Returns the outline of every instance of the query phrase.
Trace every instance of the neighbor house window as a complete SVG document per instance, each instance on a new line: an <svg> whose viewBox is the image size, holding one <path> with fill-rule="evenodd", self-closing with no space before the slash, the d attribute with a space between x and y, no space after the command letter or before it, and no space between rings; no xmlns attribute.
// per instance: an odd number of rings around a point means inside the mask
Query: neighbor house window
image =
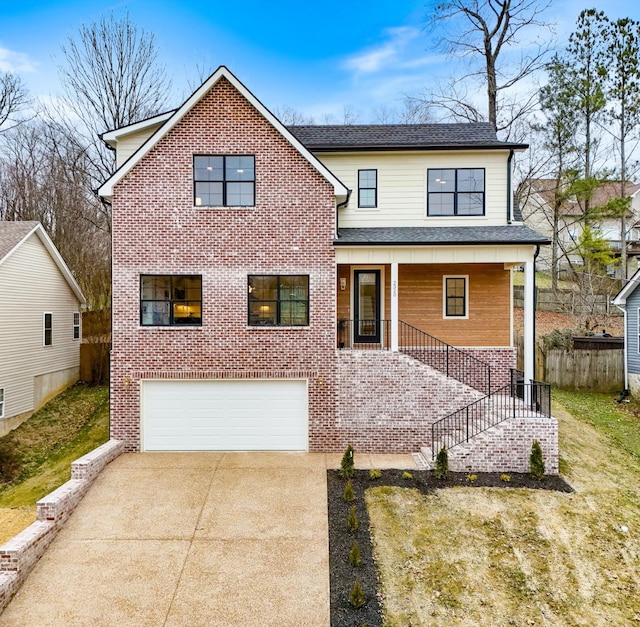
<svg viewBox="0 0 640 627"><path fill-rule="evenodd" d="M74 312L73 315L73 339L75 340L80 339L80 313L78 312Z"/></svg>
<svg viewBox="0 0 640 627"><path fill-rule="evenodd" d="M468 277L455 276L457 277L445 276L443 280L444 303L443 304L445 318L468 318Z"/></svg>
<svg viewBox="0 0 640 627"><path fill-rule="evenodd" d="M4 418L5 392L4 388L0 388L0 419Z"/></svg>
<svg viewBox="0 0 640 627"><path fill-rule="evenodd" d="M48 346L52 345L52 320L53 314L49 312L43 313L43 342L44 346Z"/></svg>
<svg viewBox="0 0 640 627"><path fill-rule="evenodd" d="M377 169L366 169L364 170L358 170L358 207L367 208L373 208L377 207Z"/></svg>
<svg viewBox="0 0 640 627"><path fill-rule="evenodd" d="M194 206L234 207L255 206L255 156L194 156Z"/></svg>
<svg viewBox="0 0 640 627"><path fill-rule="evenodd" d="M201 311L202 297L202 281L201 276L193 275L142 275L140 289L140 322L142 326L201 325L202 321Z"/></svg>
<svg viewBox="0 0 640 627"><path fill-rule="evenodd" d="M305 326L309 324L309 277L305 275L249 275L248 280L248 324L259 326Z"/></svg>
<svg viewBox="0 0 640 627"><path fill-rule="evenodd" d="M427 215L432 216L479 216L484 215L485 194L485 170L481 168L466 168L462 169L428 169L428 198Z"/></svg>

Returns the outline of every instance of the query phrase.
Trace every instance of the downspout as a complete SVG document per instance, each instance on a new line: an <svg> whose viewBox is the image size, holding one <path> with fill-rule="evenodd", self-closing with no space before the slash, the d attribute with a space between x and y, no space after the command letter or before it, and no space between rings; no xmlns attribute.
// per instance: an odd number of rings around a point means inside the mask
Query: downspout
<svg viewBox="0 0 640 627"><path fill-rule="evenodd" d="M536 245L536 251L533 258L533 318L532 322L533 344L533 354L532 358L533 362L533 374L535 379L536 373L536 358L537 352L536 329L537 294L536 285L536 261L540 251L540 245Z"/></svg>
<svg viewBox="0 0 640 627"><path fill-rule="evenodd" d="M507 204L506 202L507 209L507 213L506 217L507 221L507 225L512 223L512 170L512 160L514 155L514 151L510 149L509 156L507 162Z"/></svg>
<svg viewBox="0 0 640 627"><path fill-rule="evenodd" d="M339 209L347 205L348 205L352 191L351 189L347 189L347 196L345 201L341 203L336 204L335 227L335 238L338 239L339 237L338 230L339 232Z"/></svg>
<svg viewBox="0 0 640 627"><path fill-rule="evenodd" d="M627 360L628 356L628 347L627 342L628 342L627 319L627 311L626 306L623 308L618 305L615 305L619 310L623 312L624 320L624 364L624 388L622 394L625 398L629 395L628 376L628 364ZM622 400L622 396L620 400Z"/></svg>

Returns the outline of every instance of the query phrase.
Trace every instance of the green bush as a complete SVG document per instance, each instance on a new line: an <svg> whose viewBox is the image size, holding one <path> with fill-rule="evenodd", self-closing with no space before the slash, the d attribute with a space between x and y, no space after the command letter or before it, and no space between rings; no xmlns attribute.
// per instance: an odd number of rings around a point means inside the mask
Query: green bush
<svg viewBox="0 0 640 627"><path fill-rule="evenodd" d="M350 601L351 605L355 608L360 608L364 604L365 598L364 592L360 583L356 580L351 591L350 596Z"/></svg>
<svg viewBox="0 0 640 627"><path fill-rule="evenodd" d="M361 561L361 554L357 540L354 540L352 547L349 554L349 561L352 566L356 567L360 565Z"/></svg>
<svg viewBox="0 0 640 627"><path fill-rule="evenodd" d="M446 448L443 446L438 453L436 457L436 462L434 472L436 478L441 479L446 479L448 475L449 470L448 461L448 454Z"/></svg>
<svg viewBox="0 0 640 627"><path fill-rule="evenodd" d="M351 479L349 479L346 484L344 489L342 498L346 502L351 502L355 500L355 496L352 485Z"/></svg>
<svg viewBox="0 0 640 627"><path fill-rule="evenodd" d="M545 352L551 349L561 349L567 351L573 351L573 337L578 336L591 336L595 334L591 331L584 329L576 328L574 329L556 329L545 335L540 337L543 349Z"/></svg>
<svg viewBox="0 0 640 627"><path fill-rule="evenodd" d="M341 467L339 471L339 475L344 478L349 479L354 475L355 471L354 450L352 446L348 445L341 462Z"/></svg>
<svg viewBox="0 0 640 627"><path fill-rule="evenodd" d="M408 471L404 471L402 475L402 478L406 480L413 479L413 475L409 472Z"/></svg>
<svg viewBox="0 0 640 627"><path fill-rule="evenodd" d="M373 480L379 479L382 475L381 471L378 469L371 469L369 472L369 477L372 481Z"/></svg>
<svg viewBox="0 0 640 627"><path fill-rule="evenodd" d="M355 532L358 528L359 524L358 519L356 513L355 506L352 506L349 511L347 521L347 525L350 532Z"/></svg>
<svg viewBox="0 0 640 627"><path fill-rule="evenodd" d="M534 440L532 444L530 458L529 457L530 473L531 477L540 481L544 476L545 472L545 464L541 447L538 440Z"/></svg>

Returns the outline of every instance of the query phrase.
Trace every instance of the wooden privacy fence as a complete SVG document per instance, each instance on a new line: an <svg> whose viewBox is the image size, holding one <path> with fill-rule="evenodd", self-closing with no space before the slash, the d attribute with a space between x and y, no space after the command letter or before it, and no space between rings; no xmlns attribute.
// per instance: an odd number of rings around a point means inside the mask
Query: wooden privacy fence
<svg viewBox="0 0 640 627"><path fill-rule="evenodd" d="M536 347L536 380L545 381L558 388L572 390L580 390L609 393L621 391L624 387L624 351L619 349L595 350L577 350L569 351L561 349L551 349L543 353L539 343ZM518 368L523 370L523 336L516 334L514 340L518 350Z"/></svg>

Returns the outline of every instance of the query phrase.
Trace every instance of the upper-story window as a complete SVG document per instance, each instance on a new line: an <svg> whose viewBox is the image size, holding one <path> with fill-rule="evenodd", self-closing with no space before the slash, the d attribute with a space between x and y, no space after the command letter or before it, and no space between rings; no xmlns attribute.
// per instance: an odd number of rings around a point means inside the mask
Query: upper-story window
<svg viewBox="0 0 640 627"><path fill-rule="evenodd" d="M461 168L459 169L428 169L428 193L427 216L484 216L485 194L485 170L481 168Z"/></svg>
<svg viewBox="0 0 640 627"><path fill-rule="evenodd" d="M52 345L53 333L53 314L50 312L45 312L43 315L43 345L48 346Z"/></svg>
<svg viewBox="0 0 640 627"><path fill-rule="evenodd" d="M365 208L373 208L377 207L377 169L364 169L362 170L358 170L358 207Z"/></svg>
<svg viewBox="0 0 640 627"><path fill-rule="evenodd" d="M225 156L194 156L194 205L205 207L242 207L255 205L255 156L246 156L229 155Z"/></svg>
<svg viewBox="0 0 640 627"><path fill-rule="evenodd" d="M140 289L140 322L142 326L201 325L202 321L201 313L202 295L202 276L194 275L142 275Z"/></svg>

